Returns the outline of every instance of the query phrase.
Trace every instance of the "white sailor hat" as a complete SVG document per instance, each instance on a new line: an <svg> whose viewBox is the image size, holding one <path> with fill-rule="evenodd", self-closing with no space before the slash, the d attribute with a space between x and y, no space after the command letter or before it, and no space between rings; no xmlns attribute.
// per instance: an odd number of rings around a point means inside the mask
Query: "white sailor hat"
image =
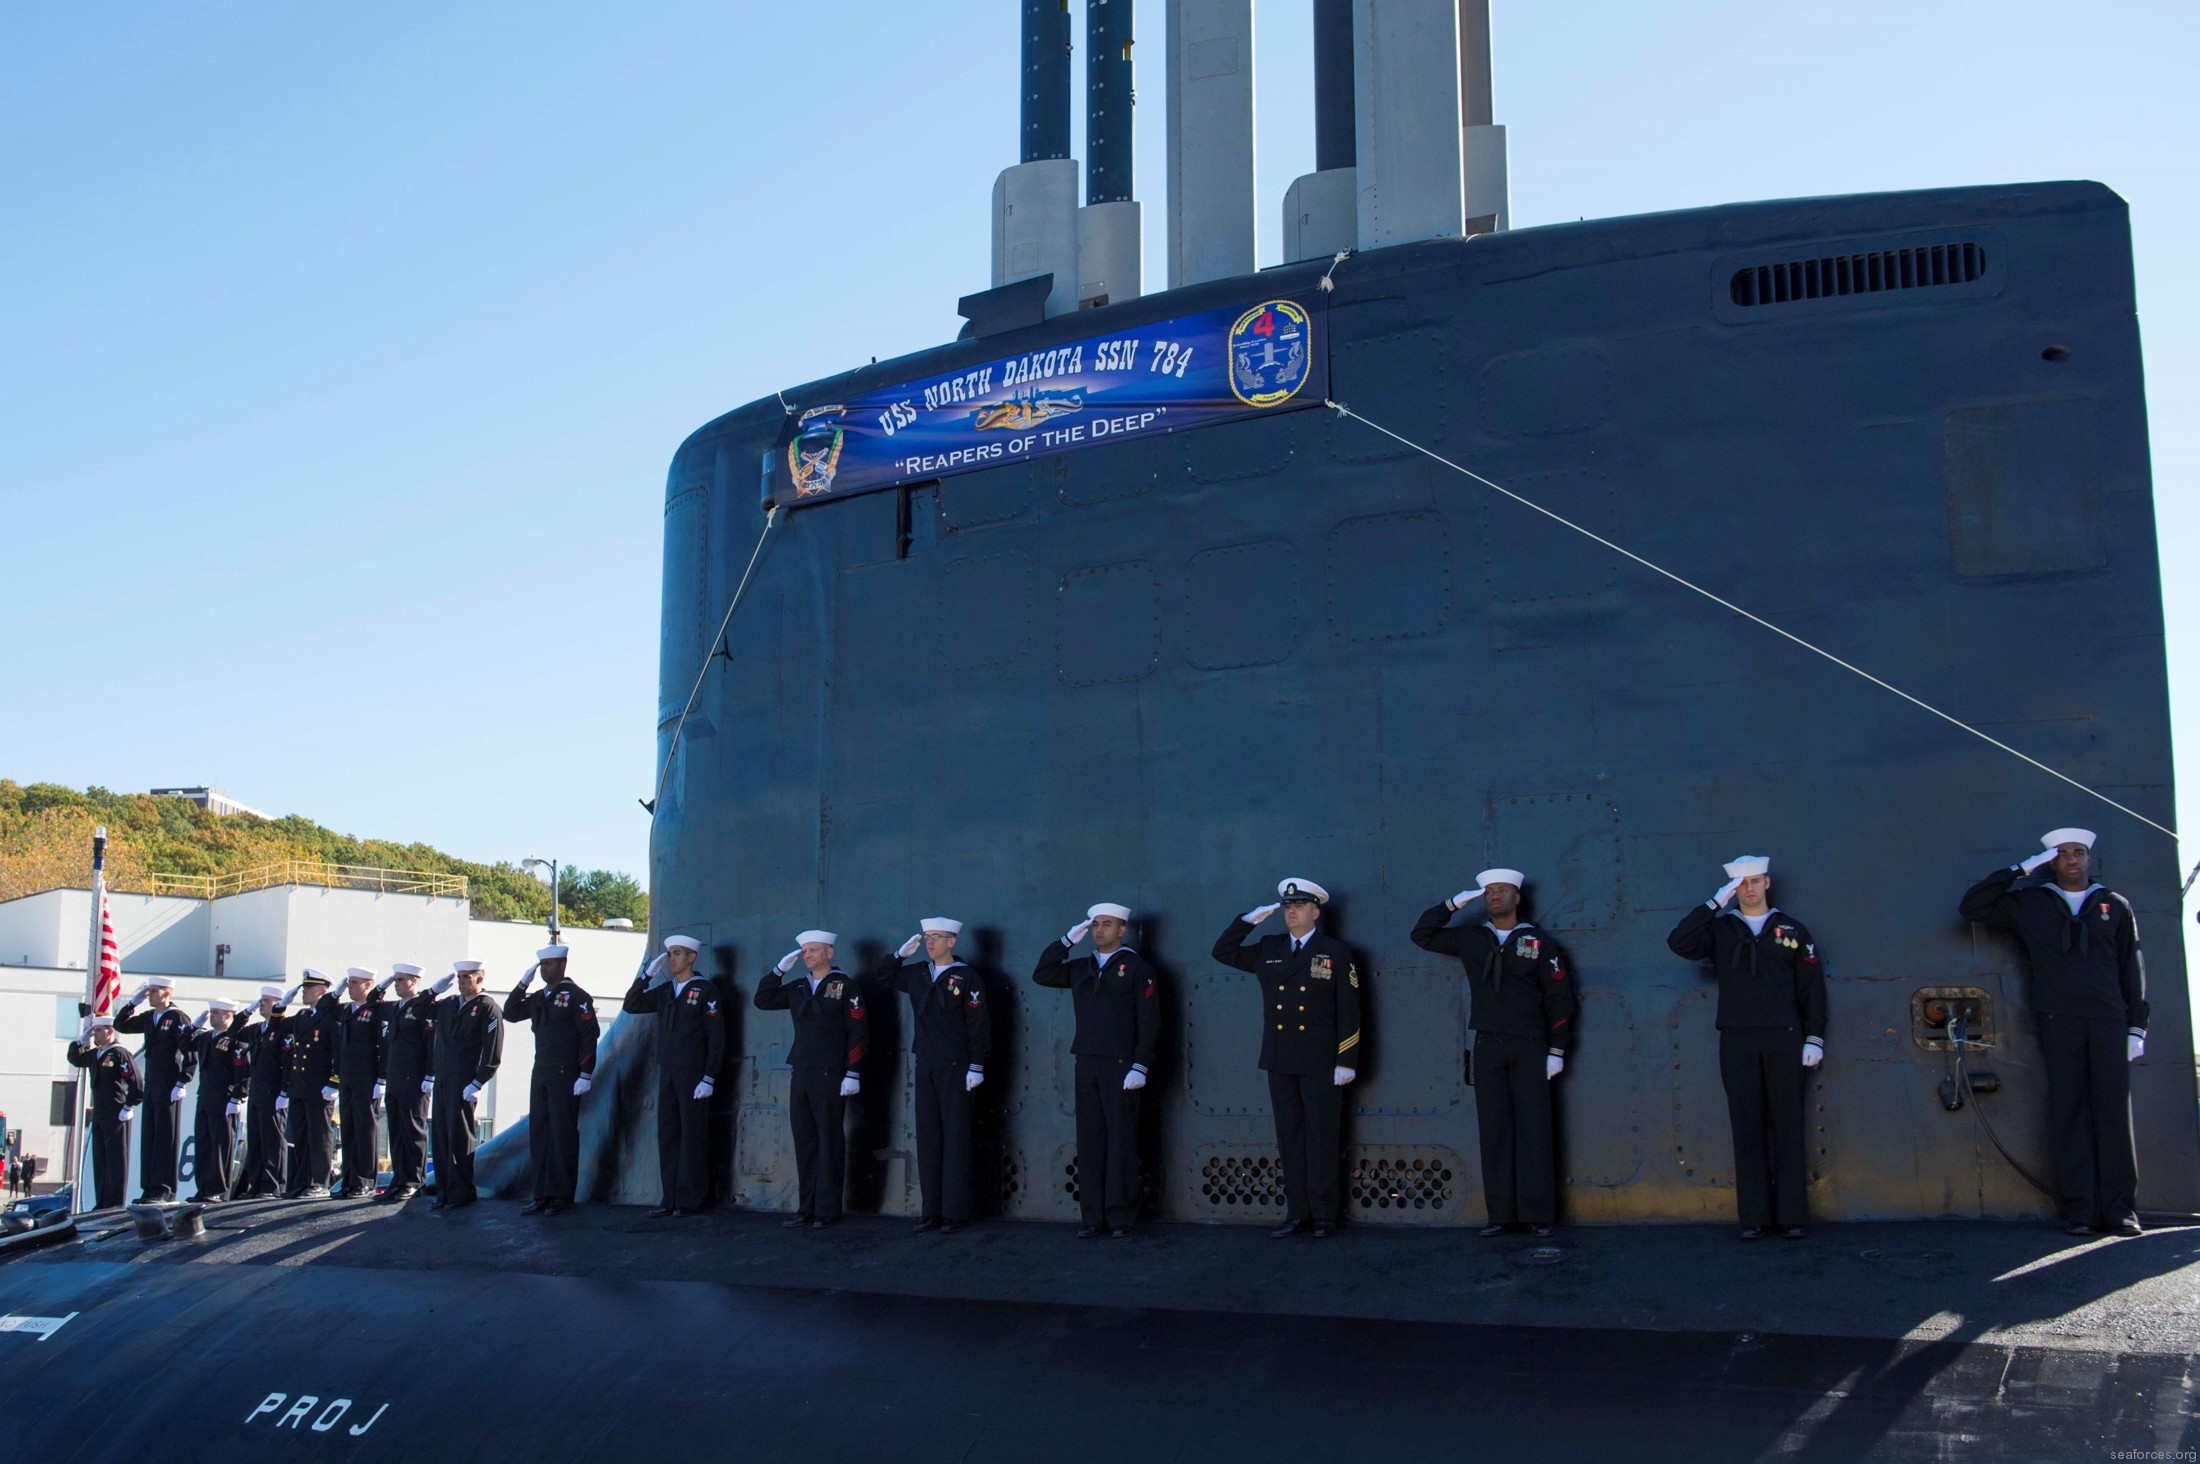
<svg viewBox="0 0 2200 1464"><path fill-rule="evenodd" d="M466 974L477 973L483 970L483 962L476 960L460 960L454 962L452 966L452 974Z"/></svg>
<svg viewBox="0 0 2200 1464"><path fill-rule="evenodd" d="M2044 849L2054 850L2065 844L2076 843L2090 850L2094 847L2096 836L2093 831L2074 827L2054 829L2043 836L2042 841Z"/></svg>
<svg viewBox="0 0 2200 1464"><path fill-rule="evenodd" d="M279 1001L287 994L285 989L276 984L263 984L260 988L260 996L271 998Z"/></svg>
<svg viewBox="0 0 2200 1464"><path fill-rule="evenodd" d="M1492 868L1480 872L1476 877L1477 888L1484 889L1493 884L1508 884L1517 889L1524 887L1525 877L1520 870L1508 868Z"/></svg>
<svg viewBox="0 0 2200 1464"><path fill-rule="evenodd" d="M811 929L800 932L796 938L798 945L822 944L830 946L837 946L837 933L818 929Z"/></svg>
<svg viewBox="0 0 2200 1464"><path fill-rule="evenodd" d="M411 976L416 977L423 974L421 967L415 964L406 962L397 962L392 964L391 969L392 976Z"/></svg>
<svg viewBox="0 0 2200 1464"><path fill-rule="evenodd" d="M237 1004L219 997L208 999L208 1008L210 1012L217 1012L234 1013L237 1009Z"/></svg>
<svg viewBox="0 0 2200 1464"><path fill-rule="evenodd" d="M931 917L920 920L920 929L926 933L959 934L963 927L962 922L944 917Z"/></svg>
<svg viewBox="0 0 2200 1464"><path fill-rule="evenodd" d="M89 1020L89 1027L93 1029L104 1028L112 1028L114 1024L114 1017L110 1014L93 1015Z"/></svg>
<svg viewBox="0 0 2200 1464"><path fill-rule="evenodd" d="M666 938L663 943L665 949L684 949L692 953L699 953L701 948L699 940L693 936L675 934Z"/></svg>
<svg viewBox="0 0 2200 1464"><path fill-rule="evenodd" d="M1325 906L1330 897L1328 890L1308 879L1293 877L1280 881L1276 891L1284 903L1311 902Z"/></svg>
<svg viewBox="0 0 2200 1464"><path fill-rule="evenodd" d="M144 985L150 988L173 988L173 979L166 975L152 975L144 978Z"/></svg>
<svg viewBox="0 0 2200 1464"><path fill-rule="evenodd" d="M569 948L561 944L555 944L539 948L536 953L537 961L546 961L556 959L566 959L569 955Z"/></svg>
<svg viewBox="0 0 2200 1464"><path fill-rule="evenodd" d="M1740 879L1755 876L1763 876L1769 873L1769 856L1743 855L1723 865L1724 872L1732 879Z"/></svg>
<svg viewBox="0 0 2200 1464"><path fill-rule="evenodd" d="M315 968L303 968L300 985L317 984L330 985L330 978Z"/></svg>
<svg viewBox="0 0 2200 1464"><path fill-rule="evenodd" d="M1128 907L1117 903L1104 902L1095 904L1087 910L1087 919L1095 919L1106 917L1125 922L1129 921L1131 913Z"/></svg>
<svg viewBox="0 0 2200 1464"><path fill-rule="evenodd" d="M346 978L373 981L378 977L379 973L376 969L357 966L347 967Z"/></svg>

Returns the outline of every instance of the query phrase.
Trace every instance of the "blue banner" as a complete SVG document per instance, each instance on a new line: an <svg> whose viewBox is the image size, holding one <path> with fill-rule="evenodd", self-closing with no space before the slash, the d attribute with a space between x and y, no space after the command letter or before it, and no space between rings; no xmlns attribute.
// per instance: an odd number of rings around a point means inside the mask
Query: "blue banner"
<svg viewBox="0 0 2200 1464"><path fill-rule="evenodd" d="M781 504L801 504L992 468L1013 462L1322 402L1326 394L1327 352L1318 307L1300 299L1281 296L1016 354L801 411L790 439L773 455L773 496Z"/></svg>

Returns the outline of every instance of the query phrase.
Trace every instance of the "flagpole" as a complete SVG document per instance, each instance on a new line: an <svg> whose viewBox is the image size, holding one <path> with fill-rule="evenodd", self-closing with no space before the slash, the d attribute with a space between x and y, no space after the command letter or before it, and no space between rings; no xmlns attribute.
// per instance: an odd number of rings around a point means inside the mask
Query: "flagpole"
<svg viewBox="0 0 2200 1464"><path fill-rule="evenodd" d="M104 887L104 858L107 836L105 825L95 827L92 848L92 878L85 985L81 1011L88 1014L94 1010L102 956L102 914ZM73 1068L68 1147L65 1157L65 1182L71 1183L72 1210L78 1212L87 1209L79 1180L81 1167L80 1156L89 1131L84 1122L83 1069ZM82 1029L78 1040L84 1040L89 1029Z"/></svg>

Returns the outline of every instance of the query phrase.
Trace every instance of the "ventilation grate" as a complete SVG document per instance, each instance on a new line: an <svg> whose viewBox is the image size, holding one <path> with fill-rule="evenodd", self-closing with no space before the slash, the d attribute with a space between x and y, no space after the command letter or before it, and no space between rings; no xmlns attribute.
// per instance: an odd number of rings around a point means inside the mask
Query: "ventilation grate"
<svg viewBox="0 0 2200 1464"><path fill-rule="evenodd" d="M1745 308L1797 303L1805 301L1969 284L1984 278L1987 268L1986 250L1974 241L1821 256L1738 268L1729 281L1732 304Z"/></svg>
<svg viewBox="0 0 2200 1464"><path fill-rule="evenodd" d="M1347 1180L1350 1207L1365 1212L1410 1212L1448 1209L1453 1198L1455 1156L1440 1156L1434 1152L1405 1152L1359 1156Z"/></svg>
<svg viewBox="0 0 2200 1464"><path fill-rule="evenodd" d="M1286 1202L1280 1158L1268 1156L1224 1153L1208 1156L1201 1166L1201 1193L1208 1206L1219 1209L1283 1209Z"/></svg>

